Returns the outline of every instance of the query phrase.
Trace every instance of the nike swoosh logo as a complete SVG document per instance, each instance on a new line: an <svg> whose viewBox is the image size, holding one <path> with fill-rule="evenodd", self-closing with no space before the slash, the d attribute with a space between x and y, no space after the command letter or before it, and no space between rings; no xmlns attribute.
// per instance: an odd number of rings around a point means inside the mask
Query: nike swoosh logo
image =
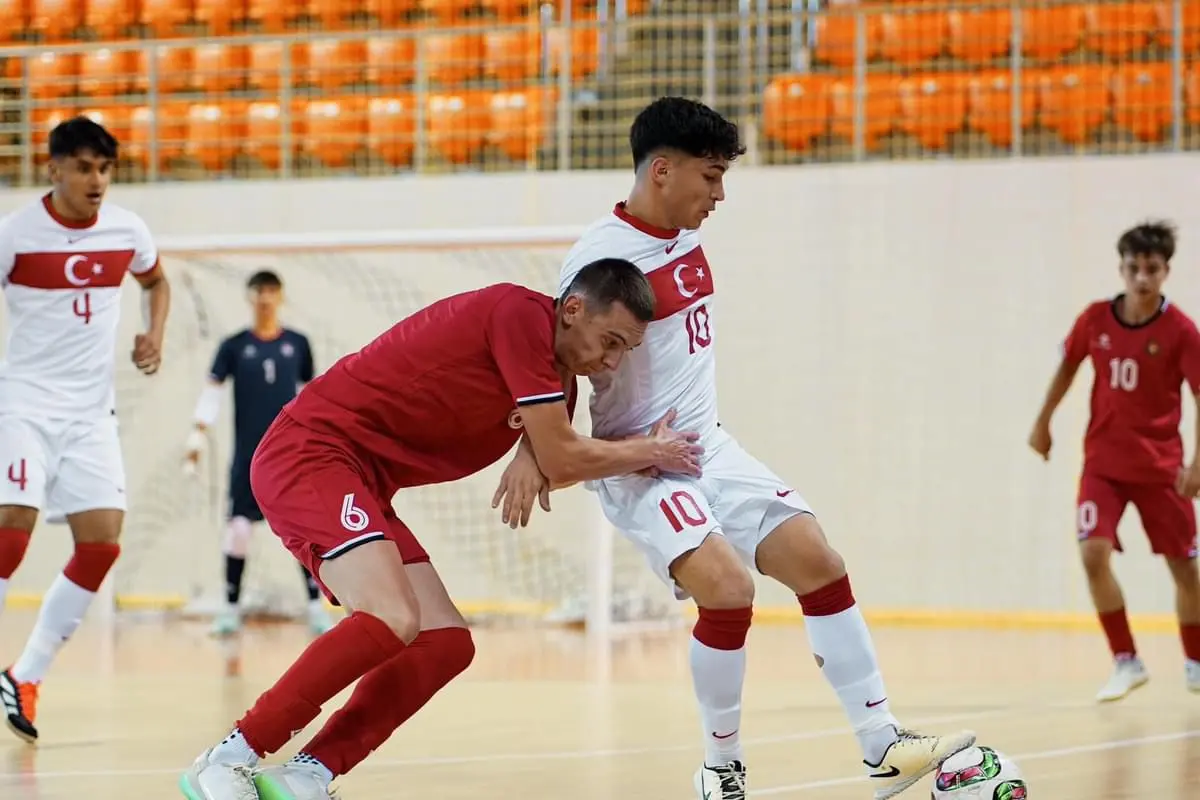
<svg viewBox="0 0 1200 800"><path fill-rule="evenodd" d="M776 495L781 498L786 497L794 491L789 489L782 491L776 491Z"/></svg>
<svg viewBox="0 0 1200 800"><path fill-rule="evenodd" d="M900 774L900 770L896 767L892 765L887 772L883 772L873 773L870 777L874 779L883 779L895 777Z"/></svg>
<svg viewBox="0 0 1200 800"><path fill-rule="evenodd" d="M665 253L670 254L676 246L678 242L673 242L665 247Z"/></svg>
<svg viewBox="0 0 1200 800"><path fill-rule="evenodd" d="M717 733L714 731L712 732L712 736L717 739L722 740L727 739L735 735L738 731L736 728L735 730L727 734L722 735Z"/></svg>
<svg viewBox="0 0 1200 800"><path fill-rule="evenodd" d="M865 704L867 708L874 708L888 701L886 697L880 700L871 702L869 701Z"/></svg>

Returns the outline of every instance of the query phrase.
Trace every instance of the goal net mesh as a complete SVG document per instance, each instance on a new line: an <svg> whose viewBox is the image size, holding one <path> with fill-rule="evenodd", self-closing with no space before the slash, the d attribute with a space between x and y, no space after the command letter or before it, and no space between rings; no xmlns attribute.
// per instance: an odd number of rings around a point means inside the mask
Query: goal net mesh
<svg viewBox="0 0 1200 800"><path fill-rule="evenodd" d="M257 242L252 249L162 245L174 289L162 372L152 378L139 374L128 359L128 348L142 323L138 286L130 280L125 286L122 328L118 340L117 401L128 480L129 505L122 554L113 578L117 602L127 607L171 608L202 616L217 610L223 598L221 543L232 442L232 392L226 389L221 414L197 474L187 475L181 465L193 409L220 339L247 325L250 312L243 286L256 269L276 270L285 283L284 323L306 334L313 344L318 374L343 355L357 349L403 317L444 296L501 281L512 281L552 294L569 240L516 242L511 235L504 241L392 243L339 247L336 242L311 247ZM450 592L469 617L583 622L590 569L611 571L602 583L611 621L666 620L679 613L668 589L648 571L639 553L623 538L609 534L611 553L596 559L593 539L605 524L592 494L578 486L552 495L552 514L536 509L530 527L513 530L502 523L490 500L506 460L482 473L458 482L402 491L393 503L430 553ZM258 525L248 559L242 602L249 614L290 617L302 613L306 601L299 566L270 532ZM581 398L576 425L587 431L586 400Z"/></svg>

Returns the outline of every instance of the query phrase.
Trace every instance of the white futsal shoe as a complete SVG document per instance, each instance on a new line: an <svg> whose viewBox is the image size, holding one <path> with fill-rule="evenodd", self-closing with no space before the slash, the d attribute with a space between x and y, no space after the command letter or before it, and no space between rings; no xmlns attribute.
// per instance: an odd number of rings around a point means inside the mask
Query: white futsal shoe
<svg viewBox="0 0 1200 800"><path fill-rule="evenodd" d="M1188 660L1185 665L1186 684L1188 691L1195 693L1200 693L1200 661Z"/></svg>
<svg viewBox="0 0 1200 800"><path fill-rule="evenodd" d="M330 790L330 785L325 772L319 766L299 763L293 760L282 766L264 768L256 771L254 775L254 781L260 800L338 800L337 795Z"/></svg>
<svg viewBox="0 0 1200 800"><path fill-rule="evenodd" d="M216 762L211 759L214 747L200 755L185 774L180 778L179 785L185 797L191 800L260 800L254 782L252 765Z"/></svg>
<svg viewBox="0 0 1200 800"><path fill-rule="evenodd" d="M703 765L693 777L698 800L744 800L746 795L746 768L743 762L735 760L724 765L718 766Z"/></svg>
<svg viewBox="0 0 1200 800"><path fill-rule="evenodd" d="M1112 702L1124 698L1134 690L1146 684L1150 676L1142 660L1136 656L1116 659L1112 672L1107 682L1096 695L1096 701L1101 702Z"/></svg>
<svg viewBox="0 0 1200 800"><path fill-rule="evenodd" d="M235 635L241 631L243 622L239 607L232 605L228 605L215 615L210 634L216 637L226 637Z"/></svg>
<svg viewBox="0 0 1200 800"><path fill-rule="evenodd" d="M938 768L947 758L974 745L977 736L972 732L964 731L948 736L925 735L904 729L897 729L897 738L887 749L878 765L866 764L871 782L875 787L874 800L887 800L898 795Z"/></svg>

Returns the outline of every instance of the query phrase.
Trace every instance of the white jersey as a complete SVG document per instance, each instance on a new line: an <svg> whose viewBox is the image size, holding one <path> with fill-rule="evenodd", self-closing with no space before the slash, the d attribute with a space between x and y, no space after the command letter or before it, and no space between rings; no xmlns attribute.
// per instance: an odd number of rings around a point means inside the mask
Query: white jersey
<svg viewBox="0 0 1200 800"><path fill-rule="evenodd" d="M0 364L0 413L39 418L87 419L111 413L114 408L115 347L120 311L120 285L127 271L145 275L159 265L157 251L145 222L135 213L107 202L91 222L73 222L59 217L47 195L0 220L0 283L7 301L9 334L4 359Z"/></svg>
<svg viewBox="0 0 1200 800"><path fill-rule="evenodd" d="M563 294L582 267L600 258L621 258L638 265L648 277L656 295L654 320L649 323L642 345L626 355L616 372L592 376L593 393L590 405L593 435L604 439L643 432L673 407L678 412L675 429L697 431L704 440L718 427L714 348L715 320L713 310L714 289L711 271L695 230L661 230L631 217L619 203L612 213L590 226L569 252L561 272L558 296Z"/></svg>

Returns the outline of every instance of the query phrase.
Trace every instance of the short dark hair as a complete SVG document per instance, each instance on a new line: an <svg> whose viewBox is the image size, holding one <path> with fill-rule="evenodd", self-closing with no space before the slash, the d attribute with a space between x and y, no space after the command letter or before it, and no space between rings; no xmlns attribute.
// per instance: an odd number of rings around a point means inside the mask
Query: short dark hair
<svg viewBox="0 0 1200 800"><path fill-rule="evenodd" d="M88 117L80 115L64 121L53 128L49 136L49 155L53 158L73 157L83 150L90 150L100 157L117 160L119 146L115 137L101 125Z"/></svg>
<svg viewBox="0 0 1200 800"><path fill-rule="evenodd" d="M265 287L282 288L282 281L275 271L267 270L261 270L254 273L247 281L246 287L253 290Z"/></svg>
<svg viewBox="0 0 1200 800"><path fill-rule="evenodd" d="M1166 261L1170 261L1175 252L1177 241L1177 229L1173 223L1163 220L1153 220L1144 222L1124 232L1117 242L1117 251L1122 258L1131 255L1159 255Z"/></svg>
<svg viewBox="0 0 1200 800"><path fill-rule="evenodd" d="M564 293L562 299L571 294L582 295L587 304L600 311L606 311L613 303L619 303L629 310L637 320L647 323L654 319L655 295L648 279L641 269L627 260L616 258L602 258L586 265L577 273Z"/></svg>
<svg viewBox="0 0 1200 800"><path fill-rule="evenodd" d="M741 141L737 125L706 105L683 97L670 96L660 98L644 108L633 121L629 137L635 169L639 168L650 155L665 149L675 150L697 158L723 158L731 162L746 152L746 147Z"/></svg>

